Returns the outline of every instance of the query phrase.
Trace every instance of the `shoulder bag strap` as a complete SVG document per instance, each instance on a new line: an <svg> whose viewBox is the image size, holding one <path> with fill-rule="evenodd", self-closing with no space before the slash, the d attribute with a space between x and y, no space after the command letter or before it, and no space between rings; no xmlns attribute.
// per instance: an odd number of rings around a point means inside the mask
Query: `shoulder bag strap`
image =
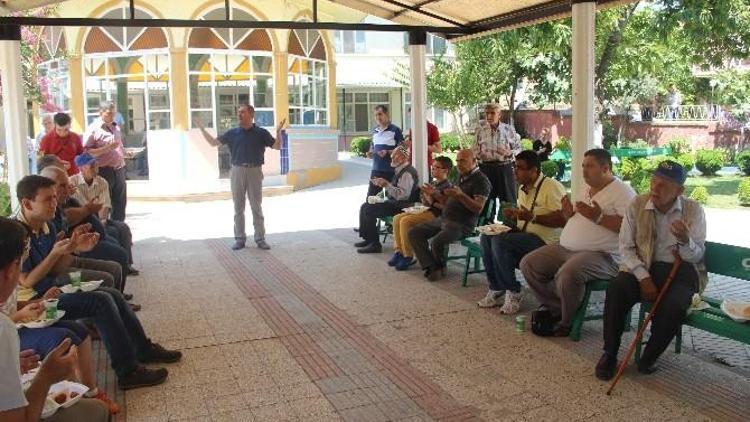
<svg viewBox="0 0 750 422"><path fill-rule="evenodd" d="M533 217L533 212L536 205L536 201L543 184L546 178L546 176L542 176L542 178L538 186L537 186L530 211ZM530 220L526 220L521 230L523 232L525 232L527 227L530 222Z"/></svg>

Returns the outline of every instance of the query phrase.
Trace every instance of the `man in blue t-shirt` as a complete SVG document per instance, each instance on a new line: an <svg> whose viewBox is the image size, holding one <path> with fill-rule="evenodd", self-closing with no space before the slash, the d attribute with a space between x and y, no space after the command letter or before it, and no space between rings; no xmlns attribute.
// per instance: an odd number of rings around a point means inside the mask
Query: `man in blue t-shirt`
<svg viewBox="0 0 750 422"><path fill-rule="evenodd" d="M404 141L404 137L400 128L393 124L390 120L388 108L386 105L377 105L374 109L374 116L378 126L373 129L371 148L367 155L373 158L373 164L370 179L371 181L378 178L388 180L392 180L395 174L394 169L391 165L391 151L393 150ZM375 195L380 192L382 188L370 182L368 188L368 196Z"/></svg>
<svg viewBox="0 0 750 422"><path fill-rule="evenodd" d="M279 150L281 147L282 131L287 119L282 119L276 130L276 139L268 131L255 123L255 110L253 106L248 104L240 104L238 111L239 126L229 130L217 138L208 133L200 120L194 120L207 142L212 146L227 145L230 151L231 165L230 183L235 212L234 219L234 229L235 243L232 247L233 250L243 249L246 243L245 220L244 216L246 196L249 200L253 216L254 239L258 248L266 250L271 249L265 240L264 218L261 205L262 199L262 182L263 178L262 167L264 163L264 152L267 147Z"/></svg>

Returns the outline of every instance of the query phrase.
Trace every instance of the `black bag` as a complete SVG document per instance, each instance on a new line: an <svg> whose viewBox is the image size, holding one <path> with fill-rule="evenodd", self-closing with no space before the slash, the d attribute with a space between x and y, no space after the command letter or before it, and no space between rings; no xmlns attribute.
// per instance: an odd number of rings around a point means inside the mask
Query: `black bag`
<svg viewBox="0 0 750 422"><path fill-rule="evenodd" d="M549 309L539 309L532 312L531 317L531 330L536 335L545 337L553 335L555 320Z"/></svg>

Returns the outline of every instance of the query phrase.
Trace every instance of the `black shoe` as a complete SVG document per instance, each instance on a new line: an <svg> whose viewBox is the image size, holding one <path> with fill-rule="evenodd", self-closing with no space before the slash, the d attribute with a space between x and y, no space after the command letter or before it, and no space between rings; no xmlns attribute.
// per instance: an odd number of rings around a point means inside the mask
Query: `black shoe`
<svg viewBox="0 0 750 422"><path fill-rule="evenodd" d="M127 271L129 276L137 276L140 274L139 270L135 269L134 267L130 266Z"/></svg>
<svg viewBox="0 0 750 422"><path fill-rule="evenodd" d="M646 375L650 375L658 371L658 367L655 364L655 362L651 363L649 363L641 359L641 361L638 365L638 372L641 374Z"/></svg>
<svg viewBox="0 0 750 422"><path fill-rule="evenodd" d="M617 361L616 356L612 356L608 353L605 352L601 357L598 362L595 369L595 373L597 378L604 381L608 381L614 377L617 367Z"/></svg>
<svg viewBox="0 0 750 422"><path fill-rule="evenodd" d="M361 248L368 246L372 242L365 240L364 240L354 244L354 247Z"/></svg>
<svg viewBox="0 0 750 422"><path fill-rule="evenodd" d="M164 383L168 375L168 371L164 368L154 369L149 369L139 365L134 371L118 379L118 385L121 390L126 390L157 385Z"/></svg>
<svg viewBox="0 0 750 422"><path fill-rule="evenodd" d="M440 280L444 277L446 272L444 266L443 268L429 269L426 271L425 276L430 282L435 282Z"/></svg>
<svg viewBox="0 0 750 422"><path fill-rule="evenodd" d="M149 343L148 349L144 356L139 360L143 363L173 363L179 361L183 354L179 351L168 350L157 343Z"/></svg>
<svg viewBox="0 0 750 422"><path fill-rule="evenodd" d="M138 312L141 310L141 306L140 304L128 303L128 304L131 308L133 312Z"/></svg>
<svg viewBox="0 0 750 422"><path fill-rule="evenodd" d="M123 298L127 301L129 301L133 299L133 295L131 294L124 294L123 292Z"/></svg>
<svg viewBox="0 0 750 422"><path fill-rule="evenodd" d="M245 242L243 241L239 241L239 240L235 242L235 244L230 248L233 250L240 250L244 248L245 248Z"/></svg>
<svg viewBox="0 0 750 422"><path fill-rule="evenodd" d="M382 251L382 245L378 243L371 243L364 247L357 249L357 252L361 254L374 253L381 253Z"/></svg>
<svg viewBox="0 0 750 422"><path fill-rule="evenodd" d="M556 323L553 328L553 336L556 337L567 337L570 335L571 327L569 326L564 325L560 323Z"/></svg>
<svg viewBox="0 0 750 422"><path fill-rule="evenodd" d="M271 248L265 240L257 240L256 243L257 247L262 250L270 250Z"/></svg>
<svg viewBox="0 0 750 422"><path fill-rule="evenodd" d="M359 231L359 228L355 227L354 229L353 227L353 231L359 233L360 229Z"/></svg>

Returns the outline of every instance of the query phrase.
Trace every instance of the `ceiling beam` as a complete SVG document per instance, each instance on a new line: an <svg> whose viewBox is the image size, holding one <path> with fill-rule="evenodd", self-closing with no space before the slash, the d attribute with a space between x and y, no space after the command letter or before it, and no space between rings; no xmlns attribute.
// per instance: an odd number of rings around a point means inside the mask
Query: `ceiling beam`
<svg viewBox="0 0 750 422"><path fill-rule="evenodd" d="M379 0L385 3L403 8L399 11L393 13L404 13L407 11L411 11L431 18L437 20L459 27L464 28L468 26L449 18L444 17L428 11L421 10L419 6L415 5L410 5L394 0Z"/></svg>
<svg viewBox="0 0 750 422"><path fill-rule="evenodd" d="M425 0L421 2L414 5L415 8L421 10L421 8L429 4L437 2L443 0ZM402 10L395 12L394 12L393 16L394 18L399 16L407 11L409 9L402 9Z"/></svg>

